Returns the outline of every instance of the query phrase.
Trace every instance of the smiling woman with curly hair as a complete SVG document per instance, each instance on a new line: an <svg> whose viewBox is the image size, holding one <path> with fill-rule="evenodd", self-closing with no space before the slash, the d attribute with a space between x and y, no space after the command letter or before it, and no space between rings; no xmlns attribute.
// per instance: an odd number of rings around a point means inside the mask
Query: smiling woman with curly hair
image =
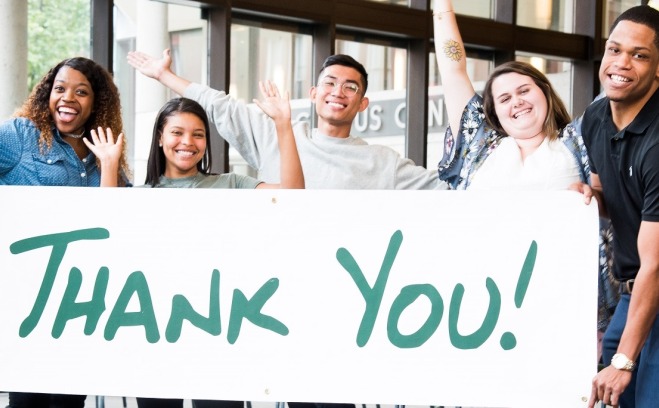
<svg viewBox="0 0 659 408"><path fill-rule="evenodd" d="M128 171L126 163L119 94L110 74L103 67L88 59L79 57L64 60L51 69L37 85L14 117L0 124L0 185L65 186L89 187L126 185ZM86 396L14 392L9 392L9 408L47 408L56 406L63 408L83 408ZM35 363L25 361L26 365Z"/></svg>
<svg viewBox="0 0 659 408"><path fill-rule="evenodd" d="M126 161L119 93L110 74L94 61L81 57L65 59L51 69L34 88L31 94L10 120L0 124L0 184L21 185L76 186L126 185L129 173Z"/></svg>

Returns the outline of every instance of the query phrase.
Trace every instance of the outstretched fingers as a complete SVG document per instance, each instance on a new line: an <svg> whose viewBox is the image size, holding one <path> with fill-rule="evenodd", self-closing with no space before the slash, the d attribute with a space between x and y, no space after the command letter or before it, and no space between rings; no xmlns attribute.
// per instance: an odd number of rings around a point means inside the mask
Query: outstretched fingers
<svg viewBox="0 0 659 408"><path fill-rule="evenodd" d="M127 62L141 73L147 76L155 79L159 79L161 74L171 66L171 56L170 49L165 49L162 53L162 57L158 59L143 52L139 51L132 51L127 54Z"/></svg>
<svg viewBox="0 0 659 408"><path fill-rule="evenodd" d="M268 80L266 81L259 81L259 87L261 94L263 98L271 98L269 97L281 98L280 93L277 87L272 81Z"/></svg>
<svg viewBox="0 0 659 408"><path fill-rule="evenodd" d="M123 151L124 136L122 132L115 140L112 130L108 128L104 130L100 127L96 130L91 129L91 141L83 137L83 141L89 149L99 160L103 161L107 160L118 163Z"/></svg>

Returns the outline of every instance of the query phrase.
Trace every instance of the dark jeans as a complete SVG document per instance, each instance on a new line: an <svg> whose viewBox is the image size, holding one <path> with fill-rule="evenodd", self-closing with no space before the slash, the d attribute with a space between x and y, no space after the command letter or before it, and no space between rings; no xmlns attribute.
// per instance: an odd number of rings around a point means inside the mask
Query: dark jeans
<svg viewBox="0 0 659 408"><path fill-rule="evenodd" d="M659 400L659 362L659 315L656 316L654 323L637 361L638 365L632 376L632 381L620 397L619 408L650 407L656 407ZM610 323L604 335L602 355L604 364L609 365L612 357L616 353L621 336L626 324L630 299L630 295L622 294Z"/></svg>
<svg viewBox="0 0 659 408"><path fill-rule="evenodd" d="M146 398L136 397L138 408L183 408L183 399L170 399ZM207 400L192 400L192 404L194 408L244 408L244 402L242 401Z"/></svg>
<svg viewBox="0 0 659 408"><path fill-rule="evenodd" d="M9 404L6 408L84 408L84 404L86 397L85 395L75 395L53 394L33 393L11 392L9 394Z"/></svg>

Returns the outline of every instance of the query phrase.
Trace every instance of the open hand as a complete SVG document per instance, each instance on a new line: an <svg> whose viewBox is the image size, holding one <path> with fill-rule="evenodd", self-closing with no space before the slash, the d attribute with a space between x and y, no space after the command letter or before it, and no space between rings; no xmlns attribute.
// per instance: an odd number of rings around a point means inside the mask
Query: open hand
<svg viewBox="0 0 659 408"><path fill-rule="evenodd" d="M100 126L97 131L92 129L91 131L92 142L85 138L82 139L91 152L92 151L101 163L106 163L118 165L120 159L123 151L124 136L122 132L117 138L115 143L113 134L110 128L107 128L105 132Z"/></svg>
<svg viewBox="0 0 659 408"><path fill-rule="evenodd" d="M291 116L290 97L288 92L284 92L283 97L275 84L268 80L264 82L259 82L259 86L262 97L261 101L254 99L253 102L265 113L275 121L283 121L290 122Z"/></svg>
<svg viewBox="0 0 659 408"><path fill-rule="evenodd" d="M146 76L154 79L159 80L163 72L170 70L171 64L172 63L171 54L169 49L165 49L162 54L162 57L159 59L139 51L133 51L128 53L127 62L141 73Z"/></svg>

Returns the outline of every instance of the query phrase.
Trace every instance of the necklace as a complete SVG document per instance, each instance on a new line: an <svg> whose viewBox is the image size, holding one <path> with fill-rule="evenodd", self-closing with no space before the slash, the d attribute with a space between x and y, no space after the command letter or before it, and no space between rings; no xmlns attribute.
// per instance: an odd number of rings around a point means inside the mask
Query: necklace
<svg viewBox="0 0 659 408"><path fill-rule="evenodd" d="M83 137L85 133L85 132L84 128L80 134L66 133L62 132L62 135L65 136L70 137L75 139L79 139Z"/></svg>

